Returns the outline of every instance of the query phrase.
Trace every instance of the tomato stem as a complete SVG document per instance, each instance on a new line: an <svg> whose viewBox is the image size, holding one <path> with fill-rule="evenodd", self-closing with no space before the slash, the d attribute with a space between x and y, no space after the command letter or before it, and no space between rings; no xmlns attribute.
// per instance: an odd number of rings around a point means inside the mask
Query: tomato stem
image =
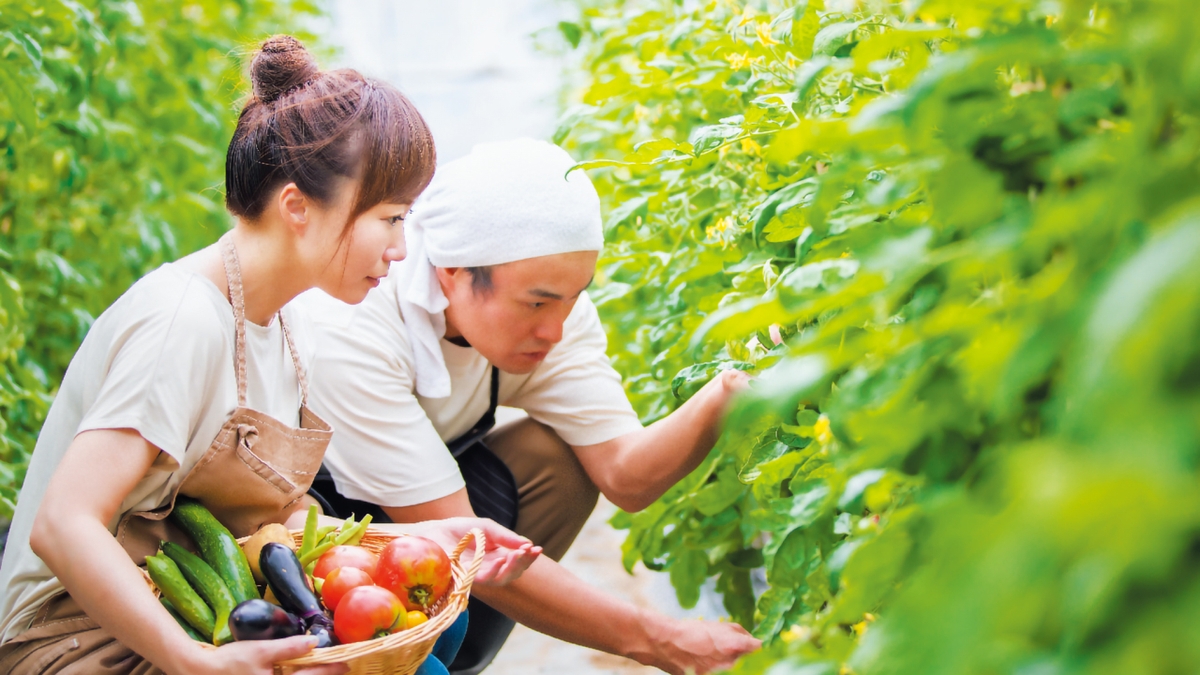
<svg viewBox="0 0 1200 675"><path fill-rule="evenodd" d="M427 609L431 596L431 587L428 585L419 585L410 588L408 595L411 602L420 606Z"/></svg>

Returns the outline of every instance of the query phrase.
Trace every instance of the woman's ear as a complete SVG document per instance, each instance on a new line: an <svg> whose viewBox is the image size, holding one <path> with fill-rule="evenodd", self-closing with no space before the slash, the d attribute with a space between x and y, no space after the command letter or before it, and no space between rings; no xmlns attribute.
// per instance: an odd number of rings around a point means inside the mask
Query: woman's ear
<svg viewBox="0 0 1200 675"><path fill-rule="evenodd" d="M294 183L287 183L280 191L277 198L278 209L280 216L286 225L297 234L303 234L309 223L309 212L310 202Z"/></svg>

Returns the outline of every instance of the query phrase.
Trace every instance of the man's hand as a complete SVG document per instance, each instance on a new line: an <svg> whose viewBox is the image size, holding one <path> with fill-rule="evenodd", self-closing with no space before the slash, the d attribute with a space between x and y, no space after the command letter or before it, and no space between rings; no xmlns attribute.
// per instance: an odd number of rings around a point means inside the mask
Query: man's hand
<svg viewBox="0 0 1200 675"><path fill-rule="evenodd" d="M472 517L454 517L400 526L407 532L428 538L438 543L449 552L453 551L461 539L472 529L479 529L484 533L486 544L483 561L473 583L490 586L504 586L517 579L542 553L541 547L488 519ZM469 544L462 557L461 561L465 568L474 556L474 546Z"/></svg>
<svg viewBox="0 0 1200 675"><path fill-rule="evenodd" d="M748 389L752 378L747 372L735 369L720 372L696 393L692 398L702 398L707 407L716 413L715 417L722 420L727 412L731 401L736 394Z"/></svg>
<svg viewBox="0 0 1200 675"><path fill-rule="evenodd" d="M761 649L761 642L748 633L740 624L732 623L701 621L671 621L663 626L659 634L652 636L653 641L648 653L630 653L630 657L644 664L656 667L674 675L694 674L699 675L730 668L742 655Z"/></svg>

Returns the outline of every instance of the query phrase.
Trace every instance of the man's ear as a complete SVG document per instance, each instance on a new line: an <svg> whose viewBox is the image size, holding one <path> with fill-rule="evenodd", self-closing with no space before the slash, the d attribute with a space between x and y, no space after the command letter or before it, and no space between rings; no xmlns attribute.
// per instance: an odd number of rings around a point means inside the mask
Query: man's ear
<svg viewBox="0 0 1200 675"><path fill-rule="evenodd" d="M465 271L462 267L435 267L435 272L440 285L445 295L449 297L460 282L462 275L460 272Z"/></svg>
<svg viewBox="0 0 1200 675"><path fill-rule="evenodd" d="M285 224L297 234L303 234L309 223L309 217L308 208L310 204L308 199L304 194L294 183L288 183L281 189L277 198L277 202L279 213Z"/></svg>

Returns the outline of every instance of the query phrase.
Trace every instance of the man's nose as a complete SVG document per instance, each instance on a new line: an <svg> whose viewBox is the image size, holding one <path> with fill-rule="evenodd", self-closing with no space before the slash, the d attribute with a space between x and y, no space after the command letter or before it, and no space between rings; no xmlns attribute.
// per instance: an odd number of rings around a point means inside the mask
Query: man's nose
<svg viewBox="0 0 1200 675"><path fill-rule="evenodd" d="M535 337L540 340L552 344L556 344L562 339L564 321L556 317L545 321L540 322L535 331Z"/></svg>

